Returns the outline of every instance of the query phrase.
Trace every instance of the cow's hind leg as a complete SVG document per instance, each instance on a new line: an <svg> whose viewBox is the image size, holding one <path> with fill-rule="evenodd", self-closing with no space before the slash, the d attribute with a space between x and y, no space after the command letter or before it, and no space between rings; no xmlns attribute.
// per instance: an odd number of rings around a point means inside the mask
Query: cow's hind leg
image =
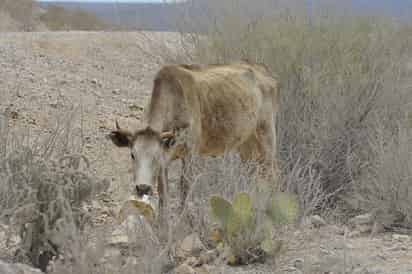
<svg viewBox="0 0 412 274"><path fill-rule="evenodd" d="M243 144L239 148L239 152L242 159L244 161L250 160L255 161L258 163L257 169L259 181L264 181L277 188L277 182L278 170L275 152L276 150L276 137L274 134L274 126L268 124L270 123L261 122L260 126L254 135L250 136L248 140Z"/></svg>
<svg viewBox="0 0 412 274"><path fill-rule="evenodd" d="M242 144L238 149L241 159L244 162L254 162L257 164L256 167L250 168L250 172L251 177L256 172L260 173L259 168L260 170L261 157L262 159L261 153L261 149L258 147L261 145L258 140L258 136L255 134L251 136L250 136L247 141Z"/></svg>
<svg viewBox="0 0 412 274"><path fill-rule="evenodd" d="M265 175L267 180L271 181L271 185L273 185L276 189L279 187L278 183L278 179L279 174L278 165L276 157L276 139L275 128L274 124L267 122L269 121L265 121L261 123L261 124L258 130L258 139L261 157L261 161L263 169L262 171Z"/></svg>

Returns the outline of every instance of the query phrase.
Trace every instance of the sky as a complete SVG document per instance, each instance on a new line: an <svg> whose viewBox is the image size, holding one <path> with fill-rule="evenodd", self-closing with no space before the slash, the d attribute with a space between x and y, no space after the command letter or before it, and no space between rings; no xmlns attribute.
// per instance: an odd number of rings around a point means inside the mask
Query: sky
<svg viewBox="0 0 412 274"><path fill-rule="evenodd" d="M120 3L124 2L131 3L149 3L164 2L161 0L36 0L39 2L98 2L113 3L117 2Z"/></svg>

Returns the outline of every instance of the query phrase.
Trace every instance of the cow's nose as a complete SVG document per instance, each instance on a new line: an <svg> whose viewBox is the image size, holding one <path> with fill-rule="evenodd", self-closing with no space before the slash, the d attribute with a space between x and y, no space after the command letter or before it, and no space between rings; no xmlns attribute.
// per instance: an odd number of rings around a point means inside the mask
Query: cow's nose
<svg viewBox="0 0 412 274"><path fill-rule="evenodd" d="M153 194L152 187L151 185L141 184L140 185L136 185L136 189L138 197L143 197L145 195L151 195Z"/></svg>

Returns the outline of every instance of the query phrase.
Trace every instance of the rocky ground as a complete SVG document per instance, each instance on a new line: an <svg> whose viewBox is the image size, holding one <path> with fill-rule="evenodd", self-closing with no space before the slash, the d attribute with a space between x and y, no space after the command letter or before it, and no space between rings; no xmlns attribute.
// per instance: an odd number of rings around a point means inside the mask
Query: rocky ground
<svg viewBox="0 0 412 274"><path fill-rule="evenodd" d="M179 40L177 35L172 33L128 33L46 32L44 33L0 33L0 113L8 113L12 119L9 125L14 129L19 129L33 139L39 136L46 136L58 126L68 121L72 122L73 147L79 142L83 144L81 151L90 159L93 171L100 176L110 180L111 186L108 194L110 202L95 201L100 205L115 211L120 202L130 196L131 190L129 168L129 156L127 151L117 149L107 140L106 135L114 126L114 119L118 119L123 126L137 127L145 104L151 91L152 79L157 70L165 61L158 53L176 50ZM371 235L367 230L365 234L355 232L359 229L321 222L294 228L289 237L288 245L276 262L244 267L219 267L210 265L197 269L198 273L374 273L392 274L412 273L412 238L404 233L384 233ZM195 273L189 262L186 270L183 266L180 273Z"/></svg>

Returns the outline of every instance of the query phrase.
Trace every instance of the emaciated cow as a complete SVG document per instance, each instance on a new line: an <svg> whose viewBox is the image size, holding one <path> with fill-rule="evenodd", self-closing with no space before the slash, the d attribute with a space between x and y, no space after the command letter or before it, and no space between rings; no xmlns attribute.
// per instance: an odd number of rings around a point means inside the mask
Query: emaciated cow
<svg viewBox="0 0 412 274"><path fill-rule="evenodd" d="M228 65L171 65L163 67L156 75L152 94L149 104L145 111L144 128L133 132L123 129L116 123L116 130L110 133L110 137L114 144L120 147L129 147L133 164L133 172L138 196L153 195L156 188L159 195L159 207L161 215L165 205L167 168L172 160L183 159L191 153L207 156L217 156L229 151L238 151L242 160L255 160L261 163L269 171L276 174L277 168L275 157L276 147L276 141L275 122L278 109L278 87L277 83L263 66L245 63L237 63ZM187 184L181 179L180 187L181 193L181 205L184 204L188 190Z"/></svg>

